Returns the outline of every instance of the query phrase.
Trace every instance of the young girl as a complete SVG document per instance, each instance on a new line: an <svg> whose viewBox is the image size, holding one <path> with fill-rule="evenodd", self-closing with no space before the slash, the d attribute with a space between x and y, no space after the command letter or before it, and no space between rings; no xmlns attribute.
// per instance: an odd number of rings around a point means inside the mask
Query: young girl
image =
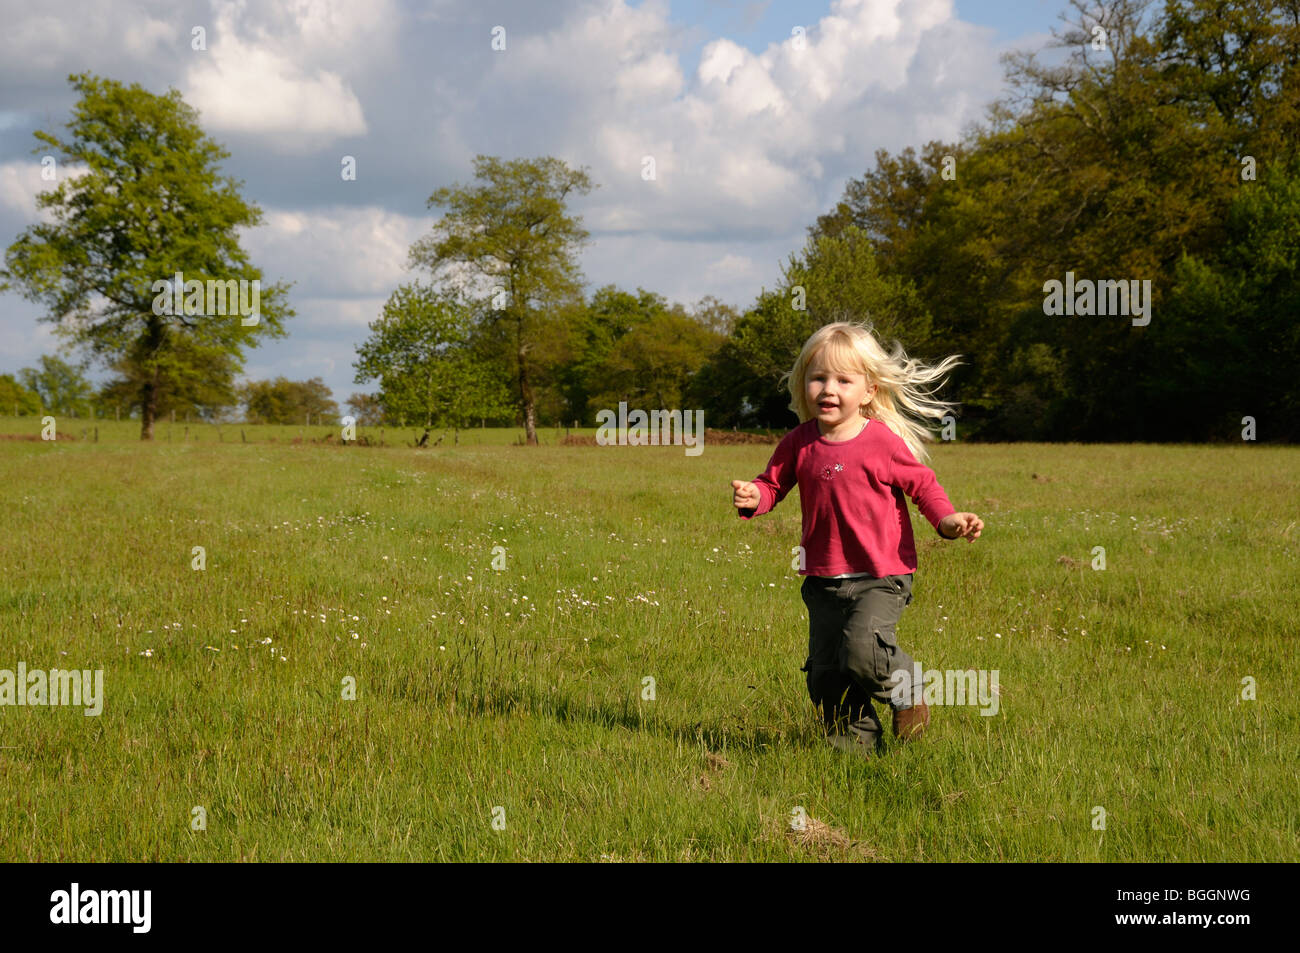
<svg viewBox="0 0 1300 953"><path fill-rule="evenodd" d="M871 699L893 707L893 732L904 741L922 733L930 718L919 691L893 691L896 671L913 672L913 660L897 643L894 629L904 607L911 602L916 553L905 493L945 539L978 539L984 523L973 513L955 512L932 470L918 461L930 458L921 440L931 437L923 426L903 413L940 419L951 405L934 401L918 386L935 380L960 362L951 357L931 368L905 357L901 344L888 356L867 327L841 322L823 326L808 339L788 376L793 410L803 422L781 440L765 471L752 482L732 481L734 505L743 520L768 512L798 483L803 519L801 554L802 596L809 613L809 652L804 668L810 698L820 707L831 744L866 755L883 743L883 731Z"/></svg>

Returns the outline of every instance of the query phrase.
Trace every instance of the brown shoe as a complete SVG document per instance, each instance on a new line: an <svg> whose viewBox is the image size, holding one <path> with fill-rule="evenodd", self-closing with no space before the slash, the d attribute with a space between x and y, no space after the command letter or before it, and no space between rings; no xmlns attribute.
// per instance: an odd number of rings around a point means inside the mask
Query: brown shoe
<svg viewBox="0 0 1300 953"><path fill-rule="evenodd" d="M910 708L893 712L893 727L894 735L902 740L906 741L920 737L931 719L928 707L923 701Z"/></svg>

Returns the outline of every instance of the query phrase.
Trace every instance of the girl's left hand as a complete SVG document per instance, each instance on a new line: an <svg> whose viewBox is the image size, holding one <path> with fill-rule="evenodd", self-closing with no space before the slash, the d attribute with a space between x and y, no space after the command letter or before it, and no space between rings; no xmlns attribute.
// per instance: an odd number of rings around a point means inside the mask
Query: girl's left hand
<svg viewBox="0 0 1300 953"><path fill-rule="evenodd" d="M942 519L938 527L940 534L949 539L956 539L964 536L971 542L978 538L984 525L982 520L974 513L961 512L950 514Z"/></svg>

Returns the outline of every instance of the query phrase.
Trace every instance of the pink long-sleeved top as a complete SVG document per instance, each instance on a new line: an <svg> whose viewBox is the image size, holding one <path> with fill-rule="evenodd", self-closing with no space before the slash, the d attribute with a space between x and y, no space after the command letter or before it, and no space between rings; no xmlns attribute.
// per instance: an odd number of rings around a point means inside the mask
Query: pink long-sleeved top
<svg viewBox="0 0 1300 953"><path fill-rule="evenodd" d="M837 443L825 440L815 419L803 423L787 434L776 448L765 471L754 479L762 498L757 508L737 510L743 520L769 512L798 483L802 510L802 541L807 563L799 574L822 576L863 573L878 577L915 572L917 564L912 526L905 499L905 493L937 530L940 521L955 510L932 470L917 460L903 440L881 422L872 418L854 439Z"/></svg>

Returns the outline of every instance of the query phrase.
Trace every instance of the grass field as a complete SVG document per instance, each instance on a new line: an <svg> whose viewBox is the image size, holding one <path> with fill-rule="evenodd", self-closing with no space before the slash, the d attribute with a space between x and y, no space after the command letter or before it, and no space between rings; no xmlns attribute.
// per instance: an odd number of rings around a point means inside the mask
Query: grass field
<svg viewBox="0 0 1300 953"><path fill-rule="evenodd" d="M63 707L0 707L0 860L921 860L1300 861L1300 704L1295 693L1300 605L1300 450L1269 446L941 445L932 464L955 505L986 520L980 541L942 542L913 508L920 564L898 639L927 667L1000 671L1000 712L936 706L927 737L866 763L826 747L802 677L808 626L789 552L800 536L797 494L750 524L735 518L728 481L755 476L771 447L642 448L594 447L513 447L518 431L469 431L458 444L413 451L392 435L384 448L310 444L327 429L226 427L222 442L197 424L198 439L138 443L138 424L98 422L101 442L0 440L2 669L103 669L105 702L98 718ZM35 434L31 418L0 422L3 432ZM1106 570L1091 569L1095 546L1105 547ZM205 547L206 568L192 569L193 547ZM355 678L356 700L342 698L345 678ZM195 807L203 808L207 829L192 830Z"/></svg>

